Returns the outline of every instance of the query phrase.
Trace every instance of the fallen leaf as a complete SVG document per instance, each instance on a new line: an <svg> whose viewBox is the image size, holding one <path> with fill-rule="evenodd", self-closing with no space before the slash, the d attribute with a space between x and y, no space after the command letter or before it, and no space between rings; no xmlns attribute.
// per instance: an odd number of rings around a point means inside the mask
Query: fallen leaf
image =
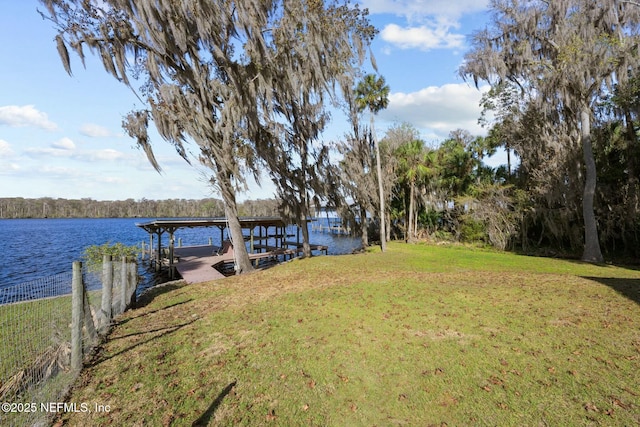
<svg viewBox="0 0 640 427"><path fill-rule="evenodd" d="M619 407L623 409L629 409L629 405L625 404L620 400L614 396L611 396L612 401L612 405L615 406Z"/></svg>
<svg viewBox="0 0 640 427"><path fill-rule="evenodd" d="M272 410L267 414L266 419L268 421L272 421L276 419L278 417L275 414L275 410Z"/></svg>
<svg viewBox="0 0 640 427"><path fill-rule="evenodd" d="M489 378L489 382L493 384L493 385L497 385L499 386L504 384L504 383L500 378L493 376Z"/></svg>
<svg viewBox="0 0 640 427"><path fill-rule="evenodd" d="M591 403L588 403L584 405L585 410L595 412L599 412L599 410L595 405Z"/></svg>

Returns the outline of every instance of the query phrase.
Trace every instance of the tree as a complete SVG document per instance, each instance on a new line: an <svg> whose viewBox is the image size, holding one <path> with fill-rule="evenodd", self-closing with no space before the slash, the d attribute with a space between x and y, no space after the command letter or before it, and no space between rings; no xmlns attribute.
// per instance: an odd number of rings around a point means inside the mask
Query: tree
<svg viewBox="0 0 640 427"><path fill-rule="evenodd" d="M360 231L362 248L369 247L369 240L367 222L367 212L373 211L373 196L376 192L377 185L373 171L373 157L369 140L365 134L364 129L360 126L357 112L355 108L350 108L350 115L352 127L352 131L345 136L345 140L336 144L336 149L342 156L339 167L341 188L343 196L341 217L349 216L354 220L359 217L357 223ZM355 107L352 102L348 102L349 107ZM353 203L348 203L349 198Z"/></svg>
<svg viewBox="0 0 640 427"><path fill-rule="evenodd" d="M582 259L591 262L602 262L594 205L597 178L591 138L591 122L594 103L612 81L625 79L627 67L637 58L638 10L625 2L610 0L595 2L588 0L543 1L493 0L490 7L494 11L492 26L474 35L474 48L465 57L466 62L461 69L462 76L497 82L508 80L534 95L533 100L543 112L554 111L575 130L582 149L585 175L582 208L584 224L584 248Z"/></svg>
<svg viewBox="0 0 640 427"><path fill-rule="evenodd" d="M385 212L385 200L382 179L382 174L380 154L380 148L375 134L374 121L374 116L380 111L388 106L389 100L388 98L390 90L382 76L377 77L372 74L368 74L358 84L356 91L356 103L359 111L369 110L370 114L370 135L373 140L376 154L376 165L379 195L380 211L380 231L381 249L383 253L386 249Z"/></svg>
<svg viewBox="0 0 640 427"><path fill-rule="evenodd" d="M97 2L78 0L41 0L59 31L56 42L65 69L71 74L68 46L83 60L87 48L100 56L106 71L133 89L132 80L142 80L139 96L145 107L128 115L123 124L129 135L135 138L155 168L160 170L149 139L148 126L152 120L161 137L173 145L180 156L191 162L189 147L194 142L199 151L195 157L212 171L211 182L221 193L233 241L238 243L235 251L238 274L252 269L245 246L238 216L236 193L246 187L245 176L250 173L259 176L261 164L272 156L273 140L278 138L273 125L278 121L275 96L281 105L300 94L287 90L297 85L277 86L283 70L288 68L287 82L307 83L309 74L319 84L330 85L341 63L348 72L355 51L360 54L372 37L372 30L366 19L366 12L339 2L277 1L248 0L240 2L231 0L185 1L108 0ZM356 47L328 60L326 52L345 44L348 39ZM293 67L284 67L282 61L305 54L307 59ZM301 38L306 43L295 43L290 37Z"/></svg>
<svg viewBox="0 0 640 427"><path fill-rule="evenodd" d="M409 205L407 210L406 231L406 238L407 242L413 242L415 238L415 231L416 227L414 224L417 220L416 207L416 186L418 182L426 177L432 172L433 160L433 153L425 148L424 140L419 139L413 139L404 143L397 148L395 152L399 165L398 165L400 181L409 186Z"/></svg>
<svg viewBox="0 0 640 427"><path fill-rule="evenodd" d="M346 7L329 7L323 10L318 2L309 2L308 9L321 9L308 15L308 21L301 27L297 21L285 22L275 31L274 36L282 41L278 61L272 71L274 83L274 110L281 119L272 124L272 133L276 136L265 157L273 181L277 187L283 213L297 223L302 228L304 256L311 256L307 221L311 214L312 200L318 206L321 198L326 199L334 192L331 188L336 179L329 178L333 170L330 164L328 147L318 140L330 118L325 108L326 99L338 99L341 91L349 98L364 53L363 48L371 41L375 31L361 15ZM320 44L324 47L320 56L309 56L308 46Z"/></svg>

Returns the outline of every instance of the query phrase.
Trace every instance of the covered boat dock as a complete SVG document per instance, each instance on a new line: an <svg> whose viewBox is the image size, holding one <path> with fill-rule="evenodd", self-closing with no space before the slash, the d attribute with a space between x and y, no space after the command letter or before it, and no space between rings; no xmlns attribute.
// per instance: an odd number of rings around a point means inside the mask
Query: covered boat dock
<svg viewBox="0 0 640 427"><path fill-rule="evenodd" d="M225 264L235 263L233 247L224 237L225 229L228 229L228 221L224 218L201 219L165 219L135 224L149 233L150 258L159 272L163 265L169 267L169 274L173 278L176 270L189 283L201 282L224 277L222 272ZM257 266L259 261L291 258L301 253L302 247L300 229L295 226L291 226L278 217L239 218L249 256ZM218 228L220 232L220 246L212 245L175 247L175 231L184 228ZM312 249L326 254L328 250L326 246L310 244ZM168 236L168 246L163 248L163 236L166 232ZM288 233L291 227L295 227L295 232ZM295 242L286 239L296 236Z"/></svg>

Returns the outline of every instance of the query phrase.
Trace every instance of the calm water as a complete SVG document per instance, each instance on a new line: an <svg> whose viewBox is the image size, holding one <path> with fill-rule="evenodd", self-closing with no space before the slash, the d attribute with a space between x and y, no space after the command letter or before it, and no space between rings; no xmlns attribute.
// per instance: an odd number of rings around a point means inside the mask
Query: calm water
<svg viewBox="0 0 640 427"><path fill-rule="evenodd" d="M130 219L36 219L0 220L0 236L3 240L2 244L3 252L0 264L0 301L3 289L58 274L70 272L74 261L81 261L85 248L89 246L120 242L126 245L138 245L143 242L148 244L149 240L147 233L134 224L149 221L145 219ZM349 237L311 232L311 243L328 245L330 254L340 254L349 253L359 246L359 240ZM207 244L211 238L214 244L219 245L220 235L218 228L178 230L175 235L177 244L180 238L184 246ZM143 288L153 285L154 280L152 274L141 267L141 273L144 278ZM167 235L163 234L163 246L168 243Z"/></svg>

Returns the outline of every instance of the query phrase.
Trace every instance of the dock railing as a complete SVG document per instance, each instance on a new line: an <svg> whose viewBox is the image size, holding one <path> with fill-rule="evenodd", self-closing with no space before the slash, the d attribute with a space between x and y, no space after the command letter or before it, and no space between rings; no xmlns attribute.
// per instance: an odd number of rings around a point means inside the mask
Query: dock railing
<svg viewBox="0 0 640 427"><path fill-rule="evenodd" d="M74 262L70 272L0 289L0 426L19 426L48 425L56 414L68 410L83 410L63 403L64 397L80 371L85 361L89 360L94 349L110 329L113 319L135 303L135 292L137 285L137 269L135 260L126 258L113 262L110 257L104 257L101 274L89 273L80 262Z"/></svg>

